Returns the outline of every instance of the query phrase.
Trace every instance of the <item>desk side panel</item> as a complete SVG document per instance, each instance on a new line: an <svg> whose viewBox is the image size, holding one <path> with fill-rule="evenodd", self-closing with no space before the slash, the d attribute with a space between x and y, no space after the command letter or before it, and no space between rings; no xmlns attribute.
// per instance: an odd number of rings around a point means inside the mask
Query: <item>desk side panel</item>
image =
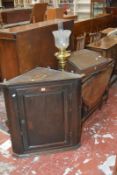
<svg viewBox="0 0 117 175"><path fill-rule="evenodd" d="M18 51L19 61L20 73L23 73L29 70L38 66L44 67L48 67L48 66L52 68L57 69L57 61L55 56L53 55L59 50L55 47L54 38L52 31L57 30L58 30L58 25L56 24L52 24L54 25L49 25L42 27L37 28L23 32L17 34L16 38L17 42L17 47ZM68 21L64 23L64 29L67 29L72 30L73 26L73 21ZM71 35L70 41L70 45L68 49L73 50L72 40L72 36Z"/></svg>
<svg viewBox="0 0 117 175"><path fill-rule="evenodd" d="M18 75L19 74L18 61L16 45L15 43L17 42L15 40L5 39L0 39L0 64L1 78L2 80L7 79L9 79Z"/></svg>

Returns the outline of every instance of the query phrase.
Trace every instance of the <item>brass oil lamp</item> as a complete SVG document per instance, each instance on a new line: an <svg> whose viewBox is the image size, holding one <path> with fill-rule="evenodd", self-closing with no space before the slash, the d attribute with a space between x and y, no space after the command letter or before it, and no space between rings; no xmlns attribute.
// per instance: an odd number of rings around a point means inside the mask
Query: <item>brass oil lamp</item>
<svg viewBox="0 0 117 175"><path fill-rule="evenodd" d="M54 36L55 44L56 48L57 47L59 51L55 53L56 58L57 56L58 64L58 69L60 70L64 70L65 65L69 56L70 56L70 51L68 51L66 50L69 45L69 38L71 34L71 31L69 30L63 30L63 28L58 27L58 30L52 32Z"/></svg>

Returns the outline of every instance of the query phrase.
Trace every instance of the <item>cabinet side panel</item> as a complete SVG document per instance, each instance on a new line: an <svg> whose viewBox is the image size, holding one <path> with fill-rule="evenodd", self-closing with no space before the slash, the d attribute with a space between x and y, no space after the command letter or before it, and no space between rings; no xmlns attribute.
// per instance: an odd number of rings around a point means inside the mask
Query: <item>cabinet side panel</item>
<svg viewBox="0 0 117 175"><path fill-rule="evenodd" d="M4 94L5 104L7 115L7 125L8 125L11 138L12 144L13 152L19 154L23 154L24 150L24 146L23 143L21 130L19 116L18 116L17 99L16 93L15 89L9 88L4 87L3 90Z"/></svg>
<svg viewBox="0 0 117 175"><path fill-rule="evenodd" d="M78 81L74 81L72 88L71 104L71 108L72 110L71 114L70 129L70 141L72 146L74 145L78 145L80 144L81 132L81 82L80 80Z"/></svg>

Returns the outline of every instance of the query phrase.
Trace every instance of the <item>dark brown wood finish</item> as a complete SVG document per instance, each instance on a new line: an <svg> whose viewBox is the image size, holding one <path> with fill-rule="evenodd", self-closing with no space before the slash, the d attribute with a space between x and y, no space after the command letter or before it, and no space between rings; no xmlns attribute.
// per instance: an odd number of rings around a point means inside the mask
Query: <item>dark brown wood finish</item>
<svg viewBox="0 0 117 175"><path fill-rule="evenodd" d="M113 17L111 14L105 14L89 19L80 21L76 21L74 25L74 32L75 36L76 36L85 32L88 33L92 32L96 32L102 29L106 28L110 26L111 28L114 24Z"/></svg>
<svg viewBox="0 0 117 175"><path fill-rule="evenodd" d="M113 17L113 15L109 14L104 14L90 19L79 21L75 21L74 26L74 35L75 49L76 47L76 38L79 36L84 34L85 32L86 34L86 44L89 43L89 33L95 32L99 32L99 31L104 29L108 27L115 27L115 23Z"/></svg>
<svg viewBox="0 0 117 175"><path fill-rule="evenodd" d="M38 3L34 4L34 5L32 9L31 17L30 22L32 23L41 22L39 21L44 21L46 16L47 7L48 3Z"/></svg>
<svg viewBox="0 0 117 175"><path fill-rule="evenodd" d="M110 2L111 6L116 7L117 7L117 1L115 0L111 0L111 4Z"/></svg>
<svg viewBox="0 0 117 175"><path fill-rule="evenodd" d="M104 37L98 41L92 43L88 45L87 44L87 48L98 52L106 58L112 58L114 61L114 68L113 75L116 75L117 75L117 37L116 35L114 36L115 35L111 36L112 35ZM117 77L115 76L116 77L112 76L115 78L111 80L111 84L113 84L117 79Z"/></svg>
<svg viewBox="0 0 117 175"><path fill-rule="evenodd" d="M8 119L8 123L12 140L13 150L16 154L24 154L33 152L38 151L44 151L56 149L67 148L71 148L75 146L79 146L80 142L81 130L81 76L76 74L58 71L47 68L37 68L20 76L16 78L12 79L8 81L3 85L3 89L5 98L6 107Z"/></svg>
<svg viewBox="0 0 117 175"><path fill-rule="evenodd" d="M108 87L112 73L114 65L114 61L113 63L112 59L108 59L103 57L97 52L85 49L82 49L84 50L73 52L73 53L69 59L67 65L66 64L66 69L67 71L71 71L75 73L85 74L85 76L82 81L82 103L83 101L82 108L82 121L83 121L98 107L101 102L102 104L104 99L105 101L105 97L107 98L108 91Z"/></svg>
<svg viewBox="0 0 117 175"><path fill-rule="evenodd" d="M108 27L110 28L106 28L106 29L100 31L102 35L102 36L106 36L111 32L112 32L117 28Z"/></svg>
<svg viewBox="0 0 117 175"><path fill-rule="evenodd" d="M117 6L113 7L106 7L105 9L106 13L112 14L114 22L114 26L117 26ZM117 1L116 2L117 4Z"/></svg>
<svg viewBox="0 0 117 175"><path fill-rule="evenodd" d="M105 7L105 11L110 14L117 15L117 7Z"/></svg>
<svg viewBox="0 0 117 175"><path fill-rule="evenodd" d="M101 40L92 43L88 45L87 46L88 49L94 50L100 52L104 57L109 58L113 58L117 63L117 36L107 36L100 39Z"/></svg>
<svg viewBox="0 0 117 175"><path fill-rule="evenodd" d="M49 66L53 68L57 69L57 62L55 57L54 54L57 50L54 43L54 39L52 35L52 31L57 29L57 24L59 20L54 20L50 21L47 21L39 23L26 25L24 26L19 26L8 29L4 29L0 31L0 47L1 53L0 51L1 57L1 79L3 80L4 78L8 79L23 73L39 65L45 67ZM63 20L61 21L65 22L64 28L72 30L73 27L74 40L71 36L69 49L71 50L75 50L76 40L75 38L82 34L86 33L86 43L90 42L89 41L89 34L90 32L94 32L98 30L101 30L107 27L113 27L113 19L112 15L108 14L106 14L101 16L87 20L83 21L75 22L74 24L73 20ZM75 41L74 43L73 40Z"/></svg>
<svg viewBox="0 0 117 175"><path fill-rule="evenodd" d="M13 8L14 6L14 1L12 0L1 0L2 4L3 7L6 8Z"/></svg>
<svg viewBox="0 0 117 175"><path fill-rule="evenodd" d="M1 10L0 14L2 19L2 23L5 24L18 23L16 22L30 21L31 14L32 10L32 8L13 8L11 9L7 9Z"/></svg>
<svg viewBox="0 0 117 175"><path fill-rule="evenodd" d="M60 20L55 19L57 20L52 20L23 26L15 27L7 29L4 29L0 31L0 55L1 53L0 61L2 80L5 79L3 78L9 79L32 69L38 66L46 67L51 66L49 67L57 69L57 61L55 56L54 55L57 50L56 46L55 48L54 38L51 32L58 29L58 22L61 22L60 21L64 23L64 29L67 29L72 30L73 26L73 20ZM71 36L70 41L70 45L69 49L73 51L72 38Z"/></svg>

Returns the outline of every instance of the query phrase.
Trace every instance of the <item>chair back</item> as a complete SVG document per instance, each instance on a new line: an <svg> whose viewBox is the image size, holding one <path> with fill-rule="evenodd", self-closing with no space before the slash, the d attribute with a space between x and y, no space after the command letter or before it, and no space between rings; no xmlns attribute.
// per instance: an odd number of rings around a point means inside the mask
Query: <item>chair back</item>
<svg viewBox="0 0 117 175"><path fill-rule="evenodd" d="M81 36L78 36L76 39L76 50L80 50L85 48L85 44L86 34L85 34Z"/></svg>
<svg viewBox="0 0 117 175"><path fill-rule="evenodd" d="M101 37L101 33L99 32L95 32L93 33L89 33L89 39L90 41L89 40L90 43L98 41Z"/></svg>
<svg viewBox="0 0 117 175"><path fill-rule="evenodd" d="M32 12L30 22L32 23L41 22L39 21L44 21L45 19L45 18L47 7L48 4L46 3L38 3L34 5L32 9Z"/></svg>

